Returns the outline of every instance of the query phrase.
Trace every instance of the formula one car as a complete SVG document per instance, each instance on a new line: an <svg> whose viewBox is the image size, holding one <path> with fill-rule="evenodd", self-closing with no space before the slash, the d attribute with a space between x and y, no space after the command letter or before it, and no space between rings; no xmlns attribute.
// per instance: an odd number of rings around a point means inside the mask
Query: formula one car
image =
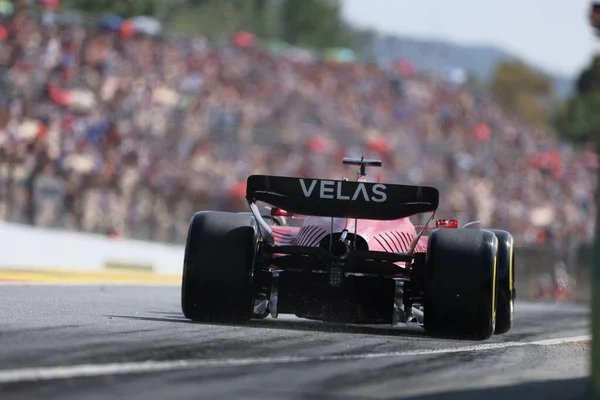
<svg viewBox="0 0 600 400"><path fill-rule="evenodd" d="M210 211L199 211L191 218L185 251L182 287L182 309L186 318L199 321L237 323L292 313L300 318L351 324L420 324L428 334L440 337L466 337L483 340L509 331L512 327L515 296L513 238L506 230L483 229L475 222L459 228L457 219L434 219L439 201L439 191L433 187L401 185L366 181L366 167L382 167L380 160L344 158L344 164L359 166L356 180L331 180L259 175L248 176L246 196L250 209L249 213L233 213ZM425 226L415 226L409 218L431 212ZM262 215L257 201L271 206L269 215ZM282 217L293 220L297 224L284 224Z"/></svg>

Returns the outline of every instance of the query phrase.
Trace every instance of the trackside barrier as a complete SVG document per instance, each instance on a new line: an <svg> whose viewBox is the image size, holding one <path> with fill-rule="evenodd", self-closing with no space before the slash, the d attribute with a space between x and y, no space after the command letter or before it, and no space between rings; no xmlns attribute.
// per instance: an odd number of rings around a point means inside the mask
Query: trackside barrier
<svg viewBox="0 0 600 400"><path fill-rule="evenodd" d="M183 263L184 246L179 246L131 240L113 239L100 235L55 230L10 223L0 223L0 269L39 270L51 270L62 269L86 272L96 272L110 270L122 270L153 273L172 276L181 274ZM518 299L553 299L541 296L541 286L553 273L558 260L552 248L532 248L518 247L515 251L515 274L517 294ZM568 266L568 272L571 282L569 300L590 301L591 251L587 248L583 248L577 253L576 262Z"/></svg>
<svg viewBox="0 0 600 400"><path fill-rule="evenodd" d="M54 270L58 269L75 270L86 272L96 272L111 269L123 269L150 272L163 275L180 275L183 265L184 247L162 244L129 240L112 239L106 236L65 231L54 230L9 223L0 223L0 268L4 269L37 270Z"/></svg>
<svg viewBox="0 0 600 400"><path fill-rule="evenodd" d="M100 235L54 230L9 223L0 223L0 269L39 270L51 270L62 269L89 272L124 270L169 275L181 275L183 263L184 246L178 246L130 240L113 239ZM552 248L532 248L518 247L515 251L515 272L517 295L518 299L540 299L540 284L552 275L557 259ZM589 301L591 252L584 249L578 253L579 262L569 266L568 272L572 279L571 300Z"/></svg>

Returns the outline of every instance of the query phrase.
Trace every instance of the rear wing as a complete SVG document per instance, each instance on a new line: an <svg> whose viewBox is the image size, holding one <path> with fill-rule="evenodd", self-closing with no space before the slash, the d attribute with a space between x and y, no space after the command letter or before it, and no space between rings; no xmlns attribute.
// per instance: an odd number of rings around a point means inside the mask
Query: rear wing
<svg viewBox="0 0 600 400"><path fill-rule="evenodd" d="M246 199L251 205L257 201L261 201L296 214L327 217L381 220L392 220L399 219L422 213L433 212L437 209L439 202L439 191L432 187L349 181L317 179L260 175L251 175L247 180Z"/></svg>

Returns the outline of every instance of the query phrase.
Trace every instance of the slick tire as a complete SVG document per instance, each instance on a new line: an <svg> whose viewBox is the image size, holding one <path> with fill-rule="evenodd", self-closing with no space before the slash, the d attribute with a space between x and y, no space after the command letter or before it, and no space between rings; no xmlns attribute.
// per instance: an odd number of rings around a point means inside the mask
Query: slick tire
<svg viewBox="0 0 600 400"><path fill-rule="evenodd" d="M424 313L424 329L431 335L441 337L462 337L478 340L488 340L494 333L496 321L496 265L498 240L492 232L482 230L441 228L431 233L428 246L428 258L425 270Z"/></svg>
<svg viewBox="0 0 600 400"><path fill-rule="evenodd" d="M241 323L248 321L252 314L253 297L251 290L252 272L257 240L253 217L248 215L220 212L198 212L191 218L185 250L181 295L182 297L182 311L186 318L197 321L212 322Z"/></svg>
<svg viewBox="0 0 600 400"><path fill-rule="evenodd" d="M513 325L514 311L514 303L516 296L516 292L514 288L514 281L515 277L514 270L514 240L512 236L509 232L502 230L496 230L492 229L491 232L494 233L498 240L497 277L497 284L496 288L497 298L497 308L495 334L503 334L509 332Z"/></svg>

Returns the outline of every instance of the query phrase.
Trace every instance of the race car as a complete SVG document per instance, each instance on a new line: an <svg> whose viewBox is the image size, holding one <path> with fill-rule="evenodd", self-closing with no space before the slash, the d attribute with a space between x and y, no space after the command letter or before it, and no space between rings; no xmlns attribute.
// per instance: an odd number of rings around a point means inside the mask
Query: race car
<svg viewBox="0 0 600 400"><path fill-rule="evenodd" d="M251 212L235 213L215 211L199 211L191 218L185 250L181 293L183 313L187 319L209 322L239 323L290 313L300 318L339 323L376 325L419 324L428 334L440 337L467 337L480 340L508 332L512 327L516 292L514 286L514 239L509 232L498 229L484 229L476 221L459 228L457 219L436 219L440 191L432 187L371 182L367 178L366 167L382 167L382 161L345 157L342 163L359 167L356 179L335 180L263 175L252 175L247 178L246 198ZM410 219L420 215L429 215L425 225L417 226ZM262 213L258 203L264 203L269 209L269 216Z"/></svg>

